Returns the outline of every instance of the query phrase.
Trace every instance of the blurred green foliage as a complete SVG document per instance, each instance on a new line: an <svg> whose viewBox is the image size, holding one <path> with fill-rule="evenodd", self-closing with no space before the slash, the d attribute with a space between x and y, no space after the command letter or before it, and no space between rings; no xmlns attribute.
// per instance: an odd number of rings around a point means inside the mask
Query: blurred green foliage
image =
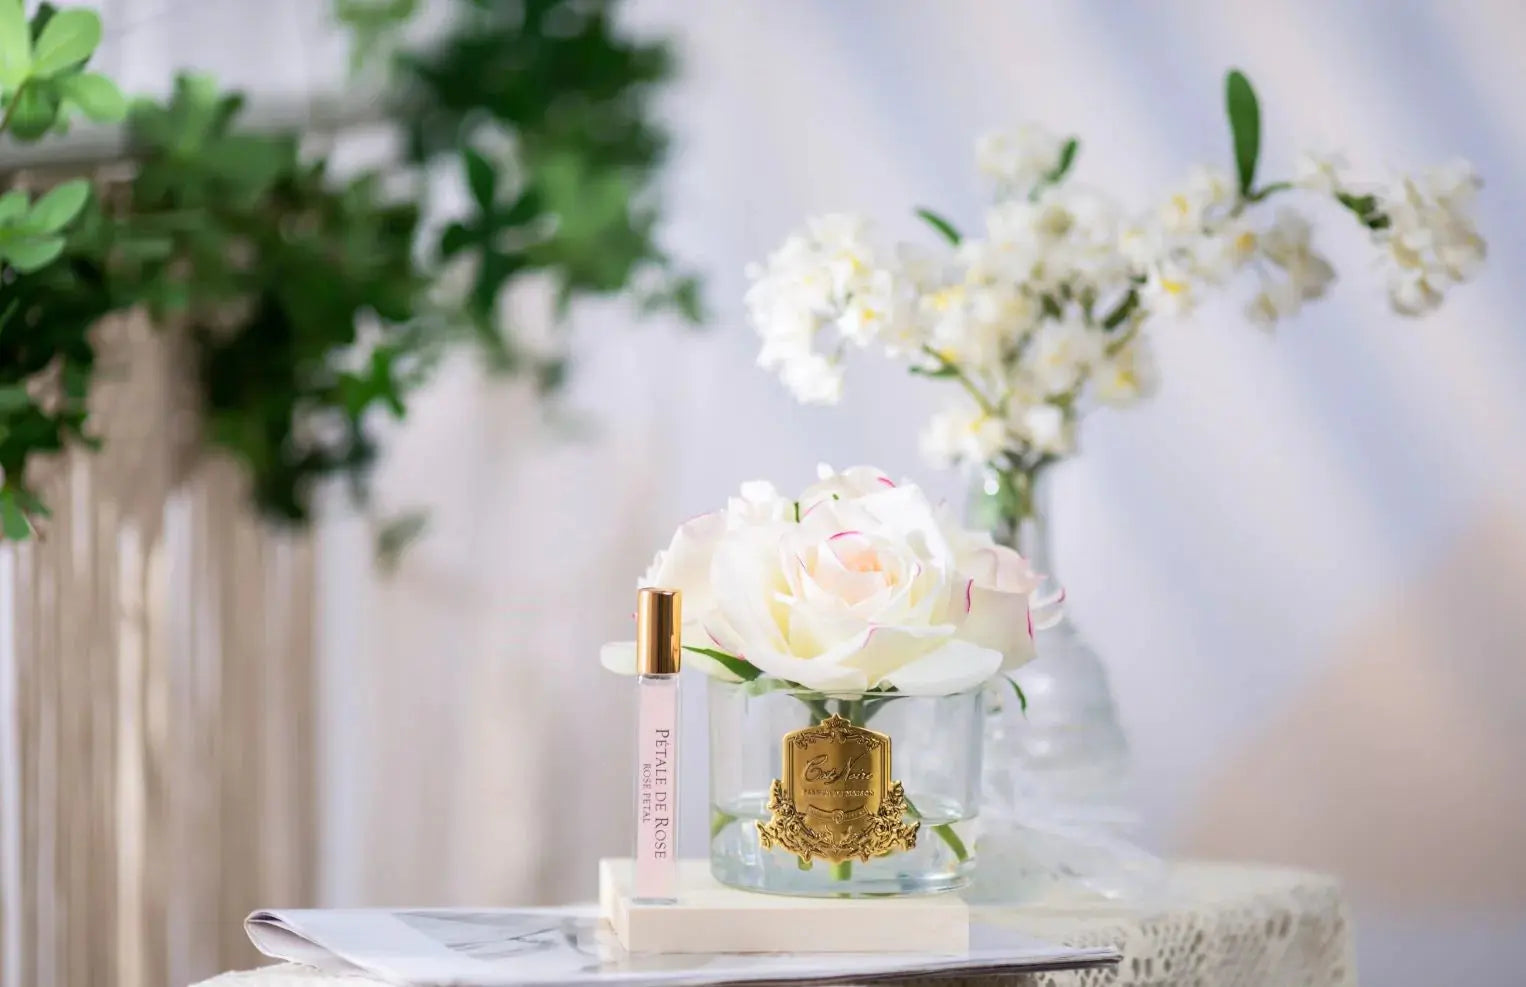
<svg viewBox="0 0 1526 987"><path fill-rule="evenodd" d="M335 178L324 160L303 160L295 133L255 133L239 128L242 96L223 92L206 76L181 76L168 100L134 103L127 123L136 173L100 200L83 181L62 182L34 201L18 188L0 197L0 530L5 538L24 538L47 507L25 482L29 460L90 439L87 403L97 359L89 331L107 314L143 307L163 326L187 332L196 354L206 438L246 464L258 504L272 517L304 521L315 481L341 471L359 480L375 454L373 414L405 415L407 397L464 325L486 342L498 366L532 374L544 390L556 387L566 375L561 357L521 347L503 319L502 292L520 277L538 273L556 284L562 316L579 296L616 293L637 283L640 309L671 308L699 320L697 283L676 270L652 238L657 212L649 191L665 141L647 113L648 94L671 67L664 47L627 41L613 28L609 3L458 1L458 20L435 46L393 57L388 105L407 136L408 164L419 175L443 164L461 169L471 198L468 210L420 245L420 212L429 206L422 177L412 198L383 194L390 175ZM0 0L0 131L26 141L63 129L74 112L102 122L121 118L128 108L114 84L84 69L101 36L100 21L91 10L42 8L28 21L19 0ZM392 48L418 5L412 0L338 0L336 14L354 30L357 55ZM470 288L453 299L436 283L461 263L471 266Z"/></svg>
<svg viewBox="0 0 1526 987"><path fill-rule="evenodd" d="M410 324L423 280L411 259L418 218L414 204L387 202L375 174L336 182L323 161L303 162L294 134L260 135L236 132L241 97L221 93L207 77L181 76L167 105L141 104L133 110L129 132L141 162L118 220L107 224L103 255L113 260L113 282L125 291L118 303L146 304L161 324L187 328L197 346L207 438L241 458L251 471L256 499L268 512L285 519L305 519L310 485L319 477L366 466L375 451L365 421L373 407L404 414L405 366L415 341ZM156 237L165 250L128 250L128 241L152 242Z"/></svg>
<svg viewBox="0 0 1526 987"><path fill-rule="evenodd" d="M396 55L391 74L392 106L407 134L409 159L424 168L455 161L470 195L466 214L447 225L433 248L441 263L468 261L473 274L465 311L495 356L510 368L530 370L549 389L563 380L562 359L516 345L514 324L503 325L498 299L518 278L549 274L558 292L558 312L564 315L574 300L634 288L640 312L668 309L697 324L702 318L697 278L678 269L653 237L659 210L652 188L668 139L651 111L651 95L673 71L673 58L665 43L632 39L617 27L618 3L583 0L454 0L451 28L428 46ZM395 13L394 30L407 23L412 5L396 0L369 4L349 0L349 5Z"/></svg>
<svg viewBox="0 0 1526 987"><path fill-rule="evenodd" d="M5 265L0 284L0 538L27 538L37 517L46 516L48 508L23 480L30 457L61 450L70 440L85 440L86 403L95 357L87 333L108 306L109 291L99 267L62 258L92 196L89 184L81 179L57 185L33 201L26 189L11 189L0 196L0 261ZM0 0L0 136L29 143L66 129L74 113L102 123L121 120L126 104L116 86L103 76L85 70L101 39L101 23L95 11L42 4L28 20L21 0Z"/></svg>

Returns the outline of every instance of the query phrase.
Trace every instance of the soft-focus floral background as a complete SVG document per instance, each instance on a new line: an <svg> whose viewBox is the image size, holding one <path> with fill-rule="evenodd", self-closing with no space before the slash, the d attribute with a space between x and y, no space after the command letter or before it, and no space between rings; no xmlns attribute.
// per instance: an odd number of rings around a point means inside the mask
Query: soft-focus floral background
<svg viewBox="0 0 1526 987"><path fill-rule="evenodd" d="M1392 316L1365 240L1344 215L1316 215L1323 247L1344 277L1328 298L1266 336L1244 325L1240 300L1222 297L1155 335L1165 386L1146 407L1091 417L1081 435L1082 457L1055 472L1058 561L1077 618L1106 658L1137 759L1140 803L1152 844L1168 852L1271 860L1339 872L1354 903L1360 971L1370 984L1516 983L1526 922L1526 719L1526 614L1517 601L1526 579L1526 356L1516 274L1526 260L1526 120L1519 111L1526 10L1513 1L1297 0L1276 4L991 3L639 0L629 10L633 25L675 34L684 66L663 104L677 141L667 177L669 245L705 273L714 326L704 335L663 323L632 327L622 306L582 311L564 415L548 423L528 390L498 385L467 359L447 368L394 441L378 476L382 504L432 510L431 529L390 577L371 570L370 531L336 498L322 528L322 891L327 904L562 901L592 894L594 858L624 848L630 684L600 673L597 645L625 633L635 579L678 521L716 505L745 478L801 486L820 462L873 463L957 499L964 481L920 462L917 437L938 396L882 360L858 361L841 408L801 408L754 360L758 344L743 315L744 271L808 215L841 209L900 219L890 237L929 238L908 207L929 202L971 227L985 202L971 154L978 133L1031 120L1084 139L1076 181L1108 187L1136 204L1158 199L1194 161L1232 166L1220 92L1225 68L1242 67L1261 93L1266 153L1336 146L1366 170L1408 170L1462 154L1485 176L1480 227L1491 248L1487 271L1426 321ZM343 43L311 0L110 0L102 60L128 90L167 87L171 67L204 68L271 99L343 86ZM702 751L689 742L682 779L691 793L704 786ZM682 836L702 852L703 802L694 797ZM684 700L691 738L704 726L697 687Z"/></svg>

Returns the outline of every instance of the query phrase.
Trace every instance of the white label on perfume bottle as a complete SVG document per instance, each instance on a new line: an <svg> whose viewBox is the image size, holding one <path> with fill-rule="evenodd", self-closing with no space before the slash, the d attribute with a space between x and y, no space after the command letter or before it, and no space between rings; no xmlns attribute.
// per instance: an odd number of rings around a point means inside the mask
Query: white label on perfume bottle
<svg viewBox="0 0 1526 987"><path fill-rule="evenodd" d="M634 897L639 900L674 900L677 892L677 863L675 842L677 819L677 675L660 679L649 679L639 683L636 856Z"/></svg>

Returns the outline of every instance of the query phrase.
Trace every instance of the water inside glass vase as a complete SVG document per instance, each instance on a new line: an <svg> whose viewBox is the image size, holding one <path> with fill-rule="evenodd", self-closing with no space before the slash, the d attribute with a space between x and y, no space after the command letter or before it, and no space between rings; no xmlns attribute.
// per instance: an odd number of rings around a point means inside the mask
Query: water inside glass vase
<svg viewBox="0 0 1526 987"><path fill-rule="evenodd" d="M1026 715L1013 695L992 695L987 723L983 789L986 829L981 843L983 862L976 889L979 898L1006 900L1037 894L1050 882L1076 884L1108 897L1136 896L1159 876L1159 860L1131 843L1138 826L1131 802L1129 752L1105 668L1096 652L1067 616L1035 631L1036 658L1012 675L1027 698ZM1016 548L1045 579L1034 599L1054 599L1062 585L1055 569L1048 518L1050 484L1041 474L1031 488L1031 514L1018 520L1002 513L993 486L982 479L972 503L972 522L991 530L996 541Z"/></svg>

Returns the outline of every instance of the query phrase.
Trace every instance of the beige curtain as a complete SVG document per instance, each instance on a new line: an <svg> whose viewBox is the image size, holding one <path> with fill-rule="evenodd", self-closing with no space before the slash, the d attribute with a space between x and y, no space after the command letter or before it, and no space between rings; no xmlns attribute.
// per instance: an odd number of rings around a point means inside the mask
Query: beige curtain
<svg viewBox="0 0 1526 987"><path fill-rule="evenodd" d="M240 928L243 915L259 904L306 904L313 894L313 556L307 539L269 529L251 513L238 469L226 460L198 459L190 375L174 338L135 316L99 327L101 363L94 420L105 445L99 453L76 451L52 461L39 478L55 514L32 542L0 545L0 982L30 987L182 984L255 960Z"/></svg>

